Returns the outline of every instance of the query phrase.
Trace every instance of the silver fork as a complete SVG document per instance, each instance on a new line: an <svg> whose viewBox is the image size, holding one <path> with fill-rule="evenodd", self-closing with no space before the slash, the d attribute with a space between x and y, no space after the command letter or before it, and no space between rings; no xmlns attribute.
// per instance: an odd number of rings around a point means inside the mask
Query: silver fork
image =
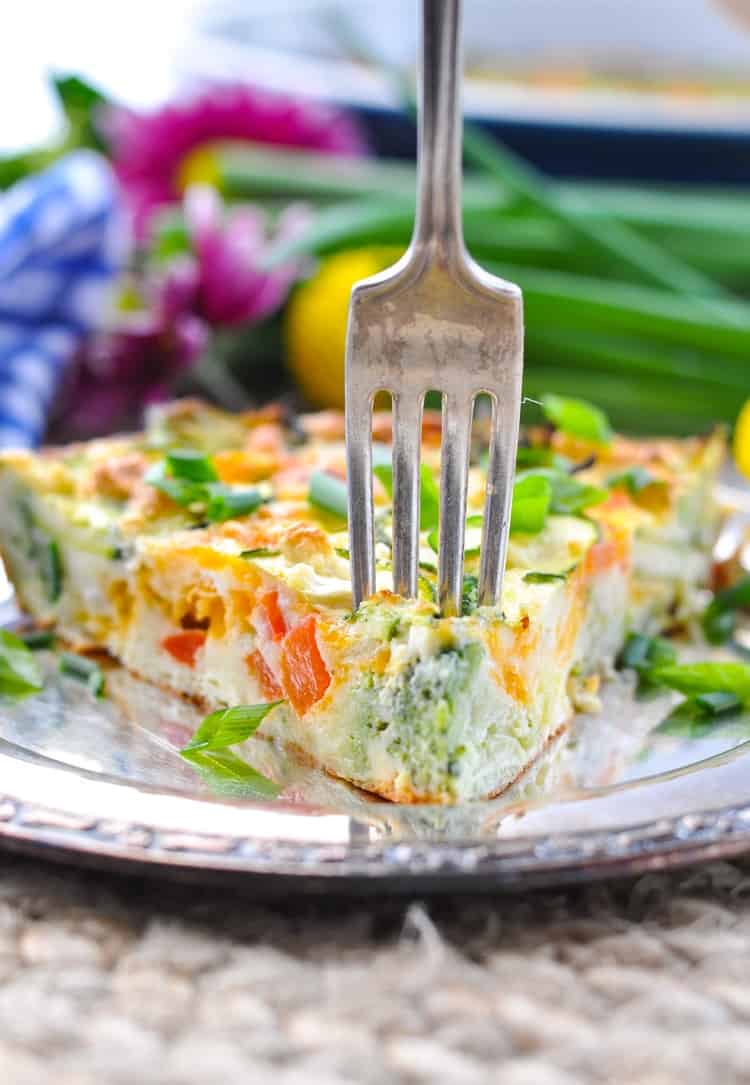
<svg viewBox="0 0 750 1085"><path fill-rule="evenodd" d="M484 392L492 401L491 437L481 549L478 604L491 605L499 600L505 563L521 399L523 328L521 292L515 285L488 274L469 257L464 247L461 222L460 0L423 0L422 49L419 85L418 194L415 227L408 251L393 267L355 285L351 295L346 354L346 432L349 492L350 551L355 606L375 591L374 534L371 433L373 400L379 390L391 393L393 416L393 574L396 593L414 598L418 576L421 429L424 396L430 389L442 393L442 430L438 574L439 605L443 615L461 614L468 465L474 398Z"/></svg>

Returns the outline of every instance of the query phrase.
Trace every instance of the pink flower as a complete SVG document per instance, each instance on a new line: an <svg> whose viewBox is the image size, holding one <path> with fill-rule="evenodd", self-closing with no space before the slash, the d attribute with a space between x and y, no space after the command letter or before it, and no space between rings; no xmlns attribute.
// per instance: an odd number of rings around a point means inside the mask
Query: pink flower
<svg viewBox="0 0 750 1085"><path fill-rule="evenodd" d="M143 307L118 312L111 330L91 337L77 357L63 400L63 408L54 432L55 440L95 436L138 424L144 404L170 395L175 379L189 370L209 346L211 329L253 324L269 315L281 305L299 270L294 260L266 272L259 265L268 243L265 215L248 204L225 211L219 193L207 186L190 186L182 204L189 250L169 259L165 264L147 268L138 290ZM275 231L275 240L289 239L308 219L304 208L291 206L279 216Z"/></svg>
<svg viewBox="0 0 750 1085"><path fill-rule="evenodd" d="M211 87L186 102L167 106L148 116L120 108L111 110L105 124L115 170L131 204L137 233L140 237L154 208L179 199L178 176L181 165L188 154L201 146L223 141L237 141L307 148L325 153L358 154L365 150L363 141L352 121L343 114L328 107L278 95L241 85Z"/></svg>
<svg viewBox="0 0 750 1085"><path fill-rule="evenodd" d="M225 212L219 194L208 186L190 186L184 198L184 218L192 253L168 268L165 290L211 325L230 325L258 321L280 307L298 271L296 262L289 262L269 271L260 270L259 263L267 244L266 217L262 211L250 205L243 205ZM276 241L289 238L308 221L304 208L291 206L279 216L275 232Z"/></svg>
<svg viewBox="0 0 750 1085"><path fill-rule="evenodd" d="M102 435L139 425L144 405L168 397L172 382L192 365L202 353L208 340L208 328L200 319L189 313L169 313L166 305L158 304L154 310L120 315L115 330L94 335L77 354L63 393L61 411L54 423L53 434L55 440L81 439Z"/></svg>

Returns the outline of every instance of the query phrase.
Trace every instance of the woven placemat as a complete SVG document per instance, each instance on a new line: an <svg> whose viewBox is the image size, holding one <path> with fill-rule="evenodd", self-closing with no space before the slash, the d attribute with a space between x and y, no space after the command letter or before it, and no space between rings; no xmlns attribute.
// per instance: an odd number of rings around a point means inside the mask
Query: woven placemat
<svg viewBox="0 0 750 1085"><path fill-rule="evenodd" d="M301 1085L420 1083L531 1085L577 1085L602 1082L626 1085L711 1085L750 1081L750 860L562 892L491 898L450 897L432 901L257 900L227 889L205 889L88 873L8 856L0 857L0 1081L5 1085L191 1085L195 1083Z"/></svg>

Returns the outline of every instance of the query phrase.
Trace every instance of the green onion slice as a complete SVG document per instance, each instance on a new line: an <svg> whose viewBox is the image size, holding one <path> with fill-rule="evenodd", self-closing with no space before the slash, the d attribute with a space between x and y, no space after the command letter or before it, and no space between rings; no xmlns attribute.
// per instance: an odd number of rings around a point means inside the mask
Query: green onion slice
<svg viewBox="0 0 750 1085"><path fill-rule="evenodd" d="M74 653L66 652L60 654L60 671L67 675L85 683L92 694L98 697L103 695L105 691L105 679L102 670L95 661Z"/></svg>
<svg viewBox="0 0 750 1085"><path fill-rule="evenodd" d="M55 644L55 634L50 630L41 629L39 630L33 630L19 635L19 639L24 643L26 647L32 651L51 649Z"/></svg>
<svg viewBox="0 0 750 1085"><path fill-rule="evenodd" d="M734 632L736 624L736 611L750 607L750 575L743 578L727 589L718 593L703 613L701 621L704 633L708 641L713 644L722 644L731 638Z"/></svg>
<svg viewBox="0 0 750 1085"><path fill-rule="evenodd" d="M319 509L341 519L348 520L348 495L346 482L324 471L317 470L312 473L310 479L308 497L309 502Z"/></svg>
<svg viewBox="0 0 750 1085"><path fill-rule="evenodd" d="M540 474L529 474L516 480L513 490L511 516L510 533L538 534L544 527L549 509L551 497L551 488L549 480Z"/></svg>
<svg viewBox="0 0 750 1085"><path fill-rule="evenodd" d="M430 531L437 528L439 523L439 488L432 470L423 463L420 467L420 531ZM383 485L389 496L393 498L393 478L392 465L385 463L375 465L373 472Z"/></svg>
<svg viewBox="0 0 750 1085"><path fill-rule="evenodd" d="M209 458L203 454L189 449L170 451L166 457L167 470L172 477L200 483L205 482L215 482L219 480L219 476Z"/></svg>

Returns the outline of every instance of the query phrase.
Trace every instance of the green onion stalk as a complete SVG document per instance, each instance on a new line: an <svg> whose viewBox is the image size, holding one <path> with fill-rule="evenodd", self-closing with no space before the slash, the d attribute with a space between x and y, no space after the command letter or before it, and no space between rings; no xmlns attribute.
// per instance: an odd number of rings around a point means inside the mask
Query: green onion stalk
<svg viewBox="0 0 750 1085"><path fill-rule="evenodd" d="M743 193L553 182L471 126L466 133L467 176L464 191L464 231L468 249L484 267L519 284L524 293L526 325L525 394L535 398L549 392L582 397L602 405L617 426L635 432L685 433L706 430L718 422L732 424L750 391L750 300L750 201ZM311 202L315 212L305 232L273 248L267 258L268 267L294 256L321 257L336 251L374 245L407 246L413 226L415 179L412 165L386 160L335 160L308 152L217 146L214 152L217 181L227 198L269 201L298 198Z"/></svg>

